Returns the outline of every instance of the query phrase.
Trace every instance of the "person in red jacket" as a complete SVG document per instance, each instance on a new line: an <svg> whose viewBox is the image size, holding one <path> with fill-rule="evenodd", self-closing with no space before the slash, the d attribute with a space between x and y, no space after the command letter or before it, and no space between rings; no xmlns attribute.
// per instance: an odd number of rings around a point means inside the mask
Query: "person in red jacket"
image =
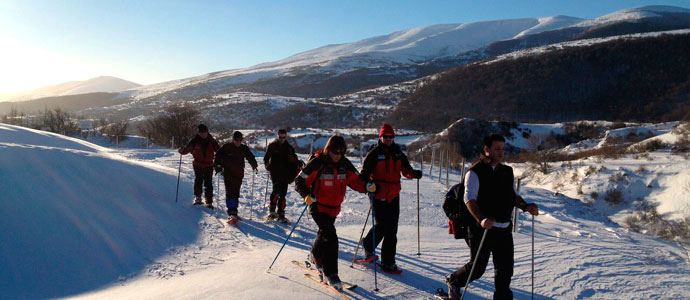
<svg viewBox="0 0 690 300"><path fill-rule="evenodd" d="M210 208L213 208L213 187L212 182L214 162L214 157L215 153L220 147L216 140L210 134L206 125L200 124L198 127L198 134L184 147L177 151L181 154L187 154L191 152L194 158L193 163L193 167L195 175L194 186L194 193L195 197L193 205L197 205L201 204L202 184L205 189L205 205Z"/></svg>
<svg viewBox="0 0 690 300"><path fill-rule="evenodd" d="M322 278L326 276L326 283L340 290L342 285L338 275L338 239L334 224L346 192L346 186L363 193L376 191L376 184L361 179L358 172L349 160L344 156L346 149L346 142L342 136L331 136L327 142L322 152L318 151L313 159L311 159L295 180L295 189L305 200L309 207L310 214L319 228L309 255L310 260L314 263Z"/></svg>
<svg viewBox="0 0 690 300"><path fill-rule="evenodd" d="M374 261L372 244L373 232L376 232L375 241L377 245L383 241L381 249L381 267L384 271L395 272L400 271L395 262L399 213L399 193L401 189L400 180L401 174L407 178L422 178L422 170L413 170L406 156L394 141L395 134L392 126L384 123L379 132L379 142L368 152L364 161L361 176L366 180L371 180L377 184L378 188L373 200L375 221L374 226L363 240L362 245L365 251L367 261Z"/></svg>

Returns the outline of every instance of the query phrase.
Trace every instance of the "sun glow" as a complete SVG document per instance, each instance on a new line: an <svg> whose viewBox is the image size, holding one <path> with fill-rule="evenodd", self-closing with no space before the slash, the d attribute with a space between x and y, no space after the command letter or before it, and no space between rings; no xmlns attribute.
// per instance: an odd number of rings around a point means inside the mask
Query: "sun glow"
<svg viewBox="0 0 690 300"><path fill-rule="evenodd" d="M0 50L0 94L7 94L22 91L73 80L81 80L100 75L92 72L87 62L82 61L62 54L49 51L33 45L28 45L4 35L0 31L0 40L3 45Z"/></svg>

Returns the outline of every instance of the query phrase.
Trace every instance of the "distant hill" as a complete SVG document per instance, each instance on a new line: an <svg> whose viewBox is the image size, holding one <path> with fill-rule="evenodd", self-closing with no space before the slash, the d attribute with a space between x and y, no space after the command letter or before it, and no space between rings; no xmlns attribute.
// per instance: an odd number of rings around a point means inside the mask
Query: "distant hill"
<svg viewBox="0 0 690 300"><path fill-rule="evenodd" d="M142 85L119 78L108 76L101 76L82 81L71 81L59 84L39 88L28 91L3 96L0 101L26 101L40 98L62 96L103 92L114 93L141 86Z"/></svg>
<svg viewBox="0 0 690 300"><path fill-rule="evenodd" d="M518 52L491 60L459 67L445 73L418 89L395 108L389 119L400 127L419 130L436 131L441 130L453 122L463 117L493 120L506 120L522 122L557 122L579 120L617 120L653 122L681 119L690 107L690 31L685 30L664 34L651 34L611 39L599 39L567 43Z"/></svg>
<svg viewBox="0 0 690 300"><path fill-rule="evenodd" d="M98 108L130 102L125 98L117 98L118 93L88 93L86 94L63 96L48 97L25 101L15 102L0 102L0 115L7 114L14 108L17 112L29 114L39 112L45 109L59 108L66 111L72 112L92 108Z"/></svg>

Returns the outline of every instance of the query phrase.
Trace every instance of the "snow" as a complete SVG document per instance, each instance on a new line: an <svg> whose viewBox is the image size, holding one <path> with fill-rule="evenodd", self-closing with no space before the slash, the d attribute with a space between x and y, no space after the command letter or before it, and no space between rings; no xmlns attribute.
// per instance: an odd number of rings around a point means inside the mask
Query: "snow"
<svg viewBox="0 0 690 300"><path fill-rule="evenodd" d="M290 260L304 260L317 229L308 214L302 218L291 238L271 269L267 270L291 227L257 219L266 215L265 198L266 173L261 165L257 176L247 167L240 199L240 215L245 218L236 228L223 224L224 200L217 210L191 206L192 169L189 155L183 157L179 201L174 203L179 154L170 149L108 149L73 139L0 123L0 209L3 213L0 252L0 299L70 298L80 299L338 299L337 295L305 278L303 270L291 264ZM521 193L528 201L538 203L543 214L534 218L535 298L540 299L674 299L689 298L690 269L688 253L679 245L630 231L609 219L609 214L624 211L624 205L611 207L587 197L591 190L605 188L611 175L622 172L629 175L618 184L636 187L642 181L650 198L662 202L662 209L679 209L689 198L687 159L655 151L651 160L628 157L616 160L587 159L573 162L573 167L561 166L549 175L534 176L524 182ZM469 253L464 242L448 236L440 201L447 187L434 175L420 179L421 256L417 256L417 180L402 179L401 207L397 262L405 270L401 275L377 274L379 292L374 292L373 270L359 265L349 267L369 206L366 195L349 191L336 223L340 246L339 274L342 279L360 285L351 295L354 299L431 299L434 289L444 287L443 276L468 261ZM530 299L532 219L521 213L519 228L515 235L515 269L512 286L516 299ZM466 299L490 299L493 289L493 266L491 262L484 276L470 285ZM286 211L289 219L296 221L305 206L290 186ZM568 183L574 172L583 175L590 166L607 166L581 180L585 194L576 193L577 184ZM529 171L528 165L515 164L516 176ZM459 182L459 173L451 172L450 183ZM648 170L642 173L634 172L641 164ZM656 181L651 190L646 187L649 181ZM632 188L634 197L643 190Z"/></svg>
<svg viewBox="0 0 690 300"><path fill-rule="evenodd" d="M571 17L559 15L558 16L554 16L538 18L539 24L521 32L514 37L518 38L526 35L539 33L541 32L567 27L582 21L582 19L580 18Z"/></svg>
<svg viewBox="0 0 690 300"><path fill-rule="evenodd" d="M7 97L0 95L0 101L23 101L45 97L73 95L100 92L119 92L140 86L141 85L125 80L110 76L101 76L82 81L71 81L59 84L43 87L28 91L14 93Z"/></svg>
<svg viewBox="0 0 690 300"><path fill-rule="evenodd" d="M575 25L579 27L593 26L605 24L618 21L623 21L634 22L643 18L656 17L660 16L659 13L690 13L690 9L671 6L653 5L651 6L646 6L621 10L592 19L583 21Z"/></svg>

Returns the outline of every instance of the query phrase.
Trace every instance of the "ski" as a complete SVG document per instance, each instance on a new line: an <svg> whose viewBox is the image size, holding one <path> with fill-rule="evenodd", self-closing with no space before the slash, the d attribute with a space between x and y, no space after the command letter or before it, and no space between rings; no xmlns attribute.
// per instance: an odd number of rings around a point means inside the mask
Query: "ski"
<svg viewBox="0 0 690 300"><path fill-rule="evenodd" d="M293 259L292 263L306 270L311 272L318 277L320 277L318 271L310 267L311 263L304 264L298 261L294 260ZM359 285L349 283L347 282L341 281L342 286L344 289L351 290L355 289Z"/></svg>
<svg viewBox="0 0 690 300"><path fill-rule="evenodd" d="M341 291L323 282L316 276L311 273L305 273L304 276L323 286L328 288L336 293L345 299L351 299L350 297Z"/></svg>
<svg viewBox="0 0 690 300"><path fill-rule="evenodd" d="M239 220L239 218L235 216L230 216L226 222L229 225L236 226Z"/></svg>
<svg viewBox="0 0 690 300"><path fill-rule="evenodd" d="M359 258L355 260L357 263L364 264L369 263L375 260L378 260L379 256L377 254L374 259L373 257L367 258Z"/></svg>
<svg viewBox="0 0 690 300"><path fill-rule="evenodd" d="M379 269L386 273L399 275L400 274L404 271L403 270L399 268L395 269L391 269L378 262L377 263Z"/></svg>
<svg viewBox="0 0 690 300"><path fill-rule="evenodd" d="M434 293L434 298L440 300L448 300L450 299L448 294L447 294L443 288L438 288Z"/></svg>

